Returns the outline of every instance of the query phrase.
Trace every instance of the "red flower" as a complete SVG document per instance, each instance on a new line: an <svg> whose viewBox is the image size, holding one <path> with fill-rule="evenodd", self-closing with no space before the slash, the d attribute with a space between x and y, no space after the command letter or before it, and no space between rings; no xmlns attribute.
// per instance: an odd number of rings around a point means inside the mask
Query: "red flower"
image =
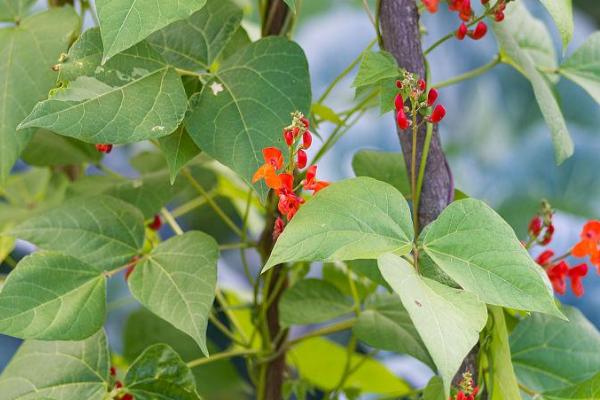
<svg viewBox="0 0 600 400"><path fill-rule="evenodd" d="M540 243L540 244L544 246L548 245L552 240L555 230L554 226L551 222L546 228L544 235Z"/></svg>
<svg viewBox="0 0 600 400"><path fill-rule="evenodd" d="M444 117L446 113L445 109L442 105L438 104L434 109L431 114L429 118L429 122L433 123L437 123L441 121Z"/></svg>
<svg viewBox="0 0 600 400"><path fill-rule="evenodd" d="M113 147L113 145L111 144L96 144L95 147L97 151L102 152L107 154L111 152Z"/></svg>
<svg viewBox="0 0 600 400"><path fill-rule="evenodd" d="M284 129L283 135L285 141L288 146L292 146L294 141L294 136L291 130Z"/></svg>
<svg viewBox="0 0 600 400"><path fill-rule="evenodd" d="M394 101L395 107L395 108L397 111L403 109L404 105L404 102L401 94L397 94Z"/></svg>
<svg viewBox="0 0 600 400"><path fill-rule="evenodd" d="M530 221L528 227L528 231L531 236L536 237L540 235L543 225L542 219L538 216L534 216Z"/></svg>
<svg viewBox="0 0 600 400"><path fill-rule="evenodd" d="M423 79L419 79L417 83L419 88L421 91L425 91L426 87L426 83Z"/></svg>
<svg viewBox="0 0 600 400"><path fill-rule="evenodd" d="M410 125L410 122L407 117L403 109L402 108L397 111L396 118L398 126L403 130L407 129Z"/></svg>
<svg viewBox="0 0 600 400"><path fill-rule="evenodd" d="M273 147L269 147L262 150L265 163L256 171L251 182L254 183L261 179L264 179L268 187L274 189L279 189L281 182L277 174L277 170L281 168L283 165L284 160L281 151L277 148Z"/></svg>
<svg viewBox="0 0 600 400"><path fill-rule="evenodd" d="M573 292L575 296L580 297L584 294L584 290L582 282L582 278L586 276L588 271L588 267L587 264L583 263L572 268L568 271L568 275L571 280L571 287Z"/></svg>
<svg viewBox="0 0 600 400"><path fill-rule="evenodd" d="M155 215L152 222L148 224L148 228L149 228L152 230L157 231L161 228L162 224L162 223L161 219L159 215Z"/></svg>
<svg viewBox="0 0 600 400"><path fill-rule="evenodd" d="M324 181L317 181L316 176L317 165L312 165L314 166L309 167L306 173L306 179L302 183L305 189L313 191L313 194L317 194L316 193L329 185L329 183Z"/></svg>
<svg viewBox="0 0 600 400"><path fill-rule="evenodd" d="M310 148L310 147L312 143L312 136L311 134L308 130L304 132L303 137L303 148L306 149Z"/></svg>
<svg viewBox="0 0 600 400"><path fill-rule="evenodd" d="M422 1L424 5L428 10L429 12L434 13L438 11L440 0L422 0Z"/></svg>
<svg viewBox="0 0 600 400"><path fill-rule="evenodd" d="M595 265L600 273L600 220L593 220L587 222L584 226L580 234L580 241L575 245L571 251L571 254L575 257L581 258L589 256L591 263Z"/></svg>
<svg viewBox="0 0 600 400"><path fill-rule="evenodd" d="M468 33L471 38L475 40L478 40L482 38L486 35L487 31L487 25L483 22L479 22L476 27L473 31Z"/></svg>
<svg viewBox="0 0 600 400"><path fill-rule="evenodd" d="M547 270L547 274L550 280L555 291L561 295L565 294L566 288L566 284L565 279L569 271L568 264L564 261L560 261L559 263L552 267Z"/></svg>
<svg viewBox="0 0 600 400"><path fill-rule="evenodd" d="M283 231L285 227L285 224L283 220L279 217L277 217L274 224L272 236L273 237L273 241L276 241Z"/></svg>
<svg viewBox="0 0 600 400"><path fill-rule="evenodd" d="M283 193L279 195L278 210L284 215L285 215L288 221L291 220L298 210L304 200L292 192L287 193Z"/></svg>
<svg viewBox="0 0 600 400"><path fill-rule="evenodd" d="M540 266L545 267L554 255L554 251L553 251L549 249L544 251L536 258L536 261Z"/></svg>
<svg viewBox="0 0 600 400"><path fill-rule="evenodd" d="M435 88L431 88L428 93L427 102L428 106L432 106L434 104L438 97L438 93L436 89Z"/></svg>
<svg viewBox="0 0 600 400"><path fill-rule="evenodd" d="M496 22L500 22L504 20L505 16L504 12L499 10L495 12L494 17L494 18Z"/></svg>
<svg viewBox="0 0 600 400"><path fill-rule="evenodd" d="M468 32L468 30L467 25L463 22L462 22L456 32L455 35L458 40L463 40L466 36Z"/></svg>
<svg viewBox="0 0 600 400"><path fill-rule="evenodd" d="M299 169L303 169L306 166L307 162L307 155L305 151L301 149L299 149L297 153L297 166Z"/></svg>

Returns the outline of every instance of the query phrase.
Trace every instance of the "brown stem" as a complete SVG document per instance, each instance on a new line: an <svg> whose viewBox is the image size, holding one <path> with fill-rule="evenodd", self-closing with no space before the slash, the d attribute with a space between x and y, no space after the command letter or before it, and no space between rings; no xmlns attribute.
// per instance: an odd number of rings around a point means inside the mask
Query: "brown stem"
<svg viewBox="0 0 600 400"><path fill-rule="evenodd" d="M48 0L48 5L51 7L61 7L68 4L72 6L74 5L74 0Z"/></svg>

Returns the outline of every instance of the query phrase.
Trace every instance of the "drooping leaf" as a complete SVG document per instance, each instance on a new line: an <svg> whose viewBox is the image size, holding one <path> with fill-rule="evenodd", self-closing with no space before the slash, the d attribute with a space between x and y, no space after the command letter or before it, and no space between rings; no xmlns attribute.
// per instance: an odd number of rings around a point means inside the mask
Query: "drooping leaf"
<svg viewBox="0 0 600 400"><path fill-rule="evenodd" d="M359 88L376 84L387 79L399 77L399 70L395 59L390 53L383 51L376 52L370 51L366 51L359 66L359 70L355 79L352 85L354 87Z"/></svg>
<svg viewBox="0 0 600 400"><path fill-rule="evenodd" d="M593 376L593 377L575 385L562 389L545 393L541 396L540 400L597 400L600 396L600 372Z"/></svg>
<svg viewBox="0 0 600 400"><path fill-rule="evenodd" d="M279 238L263 271L283 262L302 261L373 259L386 252L394 251L407 253L411 248L413 231L409 207L403 196L390 185L367 177L361 177L346 180L336 183L319 192L315 197L303 205Z"/></svg>
<svg viewBox="0 0 600 400"><path fill-rule="evenodd" d="M35 166L54 166L77 165L85 163L97 163L102 157L102 153L98 152L92 144L85 143L73 138L59 135L43 130L39 130L34 134L20 156L27 164Z"/></svg>
<svg viewBox="0 0 600 400"><path fill-rule="evenodd" d="M422 249L439 267L465 290L476 294L482 301L491 304L531 311L538 311L558 316L562 316L555 304L552 290L547 277L543 270L535 263L521 244L511 227L493 210L483 202L473 199L464 199L453 203L443 211L437 219L424 230L420 238Z"/></svg>
<svg viewBox="0 0 600 400"><path fill-rule="evenodd" d="M96 8L102 35L102 42L104 46L102 63L106 62L106 60L138 43L153 33L174 22L188 17L200 9L206 4L206 0L162 0L158 2L146 0L96 0Z"/></svg>
<svg viewBox="0 0 600 400"><path fill-rule="evenodd" d="M17 133L16 128L20 121L27 116L37 101L42 100L55 83L56 74L50 68L57 60L61 52L65 51L79 28L79 18L72 8L65 7L58 9L53 9L24 19L16 26L0 29L0 99L0 185L4 183L11 169L30 138L33 130L22 131ZM20 4L25 6L25 2L13 1L7 2L3 1L1 7L11 7Z"/></svg>
<svg viewBox="0 0 600 400"><path fill-rule="evenodd" d="M37 400L44 398L59 400L85 399L90 400L104 400L108 389L109 373L109 354L104 331L100 331L84 341L66 341L62 342L34 341L25 342L19 349L3 372L0 376L0 392L3 400Z"/></svg>
<svg viewBox="0 0 600 400"><path fill-rule="evenodd" d="M159 139L160 146L168 164L170 173L170 180L172 184L175 180L176 176L183 167L200 153L200 150L191 138L182 124L171 134L165 137Z"/></svg>
<svg viewBox="0 0 600 400"><path fill-rule="evenodd" d="M136 266L128 281L132 294L152 312L171 323L177 328L191 336L198 344L204 353L208 355L208 350L206 344L206 331L209 313L214 299L217 274L217 260L219 255L218 246L215 240L210 236L198 231L189 231L182 235L174 237L160 244L149 254L145 260Z"/></svg>
<svg viewBox="0 0 600 400"><path fill-rule="evenodd" d="M596 32L588 37L584 44L575 51L560 67L560 73L566 77L579 85L584 89L600 104L600 32Z"/></svg>
<svg viewBox="0 0 600 400"><path fill-rule="evenodd" d="M451 288L429 279L420 277L415 269L403 258L393 254L389 253L381 256L378 260L379 269L386 280L399 296L411 319L444 381L445 395L448 396L452 380L463 360L468 353L478 341L480 332L486 323L487 313L485 305L477 299L476 295L457 289Z"/></svg>
<svg viewBox="0 0 600 400"><path fill-rule="evenodd" d="M532 85L534 93L542 114L551 132L556 162L559 164L572 155L573 151L573 143L569 133L561 110L550 84L541 72L537 71L535 59L529 52L521 47L518 40L520 32L524 32L522 25L509 25L511 8L521 6L516 2L511 2L507 7L507 16L506 21L493 24L493 29L500 45L502 58L522 72Z"/></svg>
<svg viewBox="0 0 600 400"><path fill-rule="evenodd" d="M433 362L407 311L397 295L383 293L375 295L366 305L365 309L360 315L357 322L354 326L354 333L358 339L373 347L380 349L397 353L405 353L411 355L430 366L434 366Z"/></svg>
<svg viewBox="0 0 600 400"><path fill-rule="evenodd" d="M283 128L290 124L290 113L298 110L305 113L309 111L311 94L307 63L304 53L297 44L281 37L269 37L250 44L225 61L203 88L201 93L192 98L191 110L186 117L186 127L193 140L200 148L211 156L232 169L249 184L256 170L264 163L262 152L265 147L275 146L284 150L285 146L281 134ZM267 189L262 181L255 186L264 199Z"/></svg>
<svg viewBox="0 0 600 400"><path fill-rule="evenodd" d="M208 0L206 6L186 19L174 23L151 35L148 39L149 43L172 65L179 68L191 70L208 70L234 35L240 25L242 17L242 10L229 0Z"/></svg>
<svg viewBox="0 0 600 400"><path fill-rule="evenodd" d="M87 198L79 198L68 201L60 206L33 217L18 225L12 230L11 235L31 242L44 249L56 251L79 258L83 262L99 267L109 269L124 265L142 248L144 236L144 228L143 217L140 211L127 203L109 196L101 195Z"/></svg>
<svg viewBox="0 0 600 400"><path fill-rule="evenodd" d="M27 14L28 10L36 0L3 0L0 4L0 21L21 21L23 17Z"/></svg>
<svg viewBox="0 0 600 400"><path fill-rule="evenodd" d="M336 112L327 106L323 104L319 103L313 103L311 107L311 112L323 120L331 122L337 125L344 125L344 121L340 118Z"/></svg>
<svg viewBox="0 0 600 400"><path fill-rule="evenodd" d="M106 294L106 279L101 268L86 264L73 257L54 253L35 253L20 261L16 268L8 277L0 294L0 333L26 339L65 340L82 340L92 335L102 327L105 318Z"/></svg>
<svg viewBox="0 0 600 400"><path fill-rule="evenodd" d="M402 153L396 152L387 152L372 150L360 150L354 156L352 160L352 166L356 176L368 176L387 183L395 187L399 191L404 194L410 194L410 186L406 169L406 165Z"/></svg>
<svg viewBox="0 0 600 400"><path fill-rule="evenodd" d="M92 143L129 143L142 140L159 138L173 132L182 121L187 107L187 100L181 80L177 74L148 43L143 42L115 57L104 65L100 65L102 46L99 29L95 28L85 32L70 50L66 61L60 65L60 77L65 86L53 91L48 99L37 104L31 113L19 124L19 129L34 127L49 129L56 133Z"/></svg>
<svg viewBox="0 0 600 400"><path fill-rule="evenodd" d="M329 283L318 279L305 279L298 282L290 288L286 290L281 298L279 309L281 324L285 326L318 323L324 322L348 313L352 311L352 303L349 298L340 292L336 287Z"/></svg>
<svg viewBox="0 0 600 400"><path fill-rule="evenodd" d="M137 400L154 400L158 399L173 400L201 400L195 389L195 381L192 372L173 349L164 344L157 344L150 347L135 360L130 367L123 383L127 391Z"/></svg>
<svg viewBox="0 0 600 400"><path fill-rule="evenodd" d="M541 2L546 8L552 17L558 29L562 42L563 51L565 50L572 39L574 29L572 5L572 0L540 0ZM529 25L527 31L530 28Z"/></svg>
<svg viewBox="0 0 600 400"><path fill-rule="evenodd" d="M575 308L564 306L563 311L570 321L564 321L544 315L535 314L520 322L511 335L510 344L514 368L520 382L530 389L541 392L568 387L591 377L600 370L600 332Z"/></svg>
<svg viewBox="0 0 600 400"><path fill-rule="evenodd" d="M288 352L288 360L298 371L300 376L314 385L325 390L332 390L338 385L344 372L347 359L347 351L343 346L321 337L304 340ZM366 393L383 394L401 396L410 392L410 387L390 371L381 363L364 355L353 353L351 357L351 368L356 367L360 362L361 366L344 382L343 388L352 388Z"/></svg>

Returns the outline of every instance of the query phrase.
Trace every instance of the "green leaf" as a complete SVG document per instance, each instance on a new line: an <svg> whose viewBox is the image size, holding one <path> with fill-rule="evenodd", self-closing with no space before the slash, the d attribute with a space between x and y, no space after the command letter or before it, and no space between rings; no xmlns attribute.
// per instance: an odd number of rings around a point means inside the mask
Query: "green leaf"
<svg viewBox="0 0 600 400"><path fill-rule="evenodd" d="M80 340L91 336L102 327L106 313L106 279L101 268L86 264L73 257L54 253L36 253L21 260L14 271L10 273L0 294L0 333L26 339L65 340Z"/></svg>
<svg viewBox="0 0 600 400"><path fill-rule="evenodd" d="M96 7L104 48L102 61L103 65L108 59L138 43L153 33L174 22L188 17L195 12L199 10L206 4L206 0L163 0L159 3L147 1L113 0L96 0Z"/></svg>
<svg viewBox="0 0 600 400"><path fill-rule="evenodd" d="M296 6L296 0L283 0L288 6L292 11L294 13L298 12L297 11Z"/></svg>
<svg viewBox="0 0 600 400"><path fill-rule="evenodd" d="M506 323L503 308L496 306L489 306L488 308L490 317L488 322L491 332L490 342L488 343L489 349L487 352L488 364L491 373L489 374L491 382L488 383L490 388L490 400L520 399L520 391L511 359L511 353Z"/></svg>
<svg viewBox="0 0 600 400"><path fill-rule="evenodd" d="M73 36L79 31L79 18L71 7L57 8L23 19L18 26L0 29L0 100L0 185L2 185L9 174L11 169L34 131L30 130L16 133L17 126L39 100L45 98L55 81L55 74L50 68L57 60L60 54L66 50ZM13 0L11 3L2 2L4 7L16 4Z"/></svg>
<svg viewBox="0 0 600 400"><path fill-rule="evenodd" d="M144 261L136 266L128 281L132 294L136 298L151 311L172 324L177 328L191 336L198 344L204 353L208 355L208 350L206 344L206 331L209 313L214 299L217 275L217 260L219 256L218 245L212 237L201 232L189 231L182 235L173 237L157 246L147 257Z"/></svg>
<svg viewBox="0 0 600 400"><path fill-rule="evenodd" d="M344 373L347 357L347 351L343 346L321 337L317 337L302 341L288 352L288 360L298 371L300 376L314 385L325 390L332 390L338 385ZM354 353L351 357L350 369L354 369L358 364L362 365L355 372L348 377L342 388L356 389L366 393L384 394L396 396L401 396L410 392L410 387L397 377L382 364L376 360L360 354Z"/></svg>
<svg viewBox="0 0 600 400"><path fill-rule="evenodd" d="M19 124L19 129L32 127L45 128L65 136L70 136L89 143L128 143L165 136L174 131L182 121L187 107L187 99L181 80L177 74L150 45L144 42L118 55L101 67L100 63L102 48L99 29L95 28L86 31L72 47L66 60L60 67L63 86L53 91L48 99L37 104L31 113Z"/></svg>
<svg viewBox="0 0 600 400"><path fill-rule="evenodd" d="M399 296L409 315L427 348L438 370L444 381L445 396L448 396L452 380L463 360L479 339L479 333L485 325L487 317L486 306L471 293L448 287L430 279L420 277L415 269L405 259L390 253L381 256L378 260L379 269L386 280Z"/></svg>
<svg viewBox="0 0 600 400"><path fill-rule="evenodd" d="M300 281L284 292L279 305L279 311L281 324L286 327L305 324L321 323L348 313L352 311L352 302L334 286L327 282L317 279L305 279Z"/></svg>
<svg viewBox="0 0 600 400"><path fill-rule="evenodd" d="M388 152L373 150L361 150L354 154L352 161L352 167L356 176L368 176L387 183L395 187L399 191L404 194L410 194L410 186L405 162L402 153L396 152Z"/></svg>
<svg viewBox="0 0 600 400"><path fill-rule="evenodd" d="M359 70L352 86L358 88L373 85L390 78L397 78L399 75L399 70L395 59L390 53L383 51L376 52L370 51L366 51L359 66Z"/></svg>
<svg viewBox="0 0 600 400"><path fill-rule="evenodd" d="M572 5L572 0L540 0L541 2L546 8L552 17L558 29L562 41L563 49L564 51L572 39L574 29ZM528 25L528 32L530 27Z"/></svg>
<svg viewBox="0 0 600 400"><path fill-rule="evenodd" d="M0 21L20 21L26 14L29 9L35 2L35 0L3 0L0 4Z"/></svg>
<svg viewBox="0 0 600 400"><path fill-rule="evenodd" d="M201 400L196 392L194 377L191 371L174 350L165 344L157 344L150 347L136 359L130 367L124 381L125 390L134 396L136 400L154 400L158 399L173 400Z"/></svg>
<svg viewBox="0 0 600 400"><path fill-rule="evenodd" d="M323 104L319 103L313 103L311 107L311 112L323 120L331 122L337 125L345 125L344 121L340 118L336 112L327 106Z"/></svg>
<svg viewBox="0 0 600 400"><path fill-rule="evenodd" d="M347 296L353 296L353 290L355 289L359 300L363 300L370 294L377 290L377 284L370 279L361 274L358 274L350 267L349 263L337 262L325 263L322 269L322 279L336 287L339 291ZM353 289L350 284L351 279L354 289ZM378 271L375 262L375 271ZM368 262L374 260L365 260Z"/></svg>
<svg viewBox="0 0 600 400"><path fill-rule="evenodd" d="M600 32L596 32L588 37L584 44L575 51L561 66L559 71L564 76L578 84L583 88L593 97L596 102L600 103Z"/></svg>
<svg viewBox="0 0 600 400"><path fill-rule="evenodd" d="M173 183L180 170L189 162L199 154L200 150L191 138L182 124L171 134L165 137L159 139L160 148L165 156L170 172L170 182Z"/></svg>
<svg viewBox="0 0 600 400"><path fill-rule="evenodd" d="M373 347L397 353L405 353L410 355L430 366L435 366L407 311L397 295L381 293L373 296L366 305L365 309L360 315L357 322L354 326L354 333L358 339Z"/></svg>
<svg viewBox="0 0 600 400"><path fill-rule="evenodd" d="M493 28L501 48L502 59L519 69L532 85L535 96L543 116L550 129L553 143L556 162L560 164L573 154L573 143L558 103L551 86L542 73L537 70L535 60L528 51L520 46L517 33L523 32L527 34L528 30L524 30L522 25L508 24L511 19L510 12L514 7L520 7L515 1L507 6L507 16L506 21L493 24Z"/></svg>
<svg viewBox="0 0 600 400"><path fill-rule="evenodd" d="M301 208L278 239L263 272L278 264L293 261L324 261L366 259L373 259L386 252L395 252L407 253L412 249L413 231L409 207L403 196L391 186L371 178L361 177L338 182L321 191Z"/></svg>
<svg viewBox="0 0 600 400"><path fill-rule="evenodd" d="M433 376L430 380L425 388L423 392L423 400L445 400L443 380L437 376Z"/></svg>
<svg viewBox="0 0 600 400"><path fill-rule="evenodd" d="M577 383L591 377L600 370L600 334L594 326L575 308L564 306L563 310L569 321L563 321L543 315L535 314L520 322L512 333L510 341L513 363L518 378L526 387L539 392L563 388Z"/></svg>
<svg viewBox="0 0 600 400"><path fill-rule="evenodd" d="M543 394L540 400L597 400L600 396L600 373L598 373L589 379L573 386L563 389Z"/></svg>
<svg viewBox="0 0 600 400"><path fill-rule="evenodd" d="M73 138L58 135L48 131L40 130L34 134L20 156L27 164L35 166L54 166L77 165L85 163L97 163L102 157L102 153L98 152L92 144L85 143Z"/></svg>
<svg viewBox="0 0 600 400"><path fill-rule="evenodd" d="M545 272L535 263L519 241L511 227L493 210L483 202L473 199L464 199L453 203L444 210L436 220L422 232L420 239L423 251L448 275L465 290L474 293L484 302L522 310L543 312L556 316L562 316L555 304L552 290Z"/></svg>
<svg viewBox="0 0 600 400"><path fill-rule="evenodd" d="M44 249L58 251L78 258L85 263L108 269L124 265L142 248L144 237L144 228L143 217L139 210L124 202L109 196L102 195L93 197L73 199L56 208L30 218L13 229L11 235L31 242Z"/></svg>
<svg viewBox="0 0 600 400"><path fill-rule="evenodd" d="M208 70L234 35L240 25L242 18L242 10L229 0L208 0L206 6L186 19L174 23L155 33L148 38L149 43L172 65L179 68L191 70Z"/></svg>
<svg viewBox="0 0 600 400"><path fill-rule="evenodd" d="M18 350L0 377L0 392L3 400L38 400L42 398L50 398L56 400L71 400L75 399L98 400L104 400L108 389L109 373L109 355L107 343L104 331L100 331L84 341L75 342L71 341L58 342L36 341L26 341Z"/></svg>
<svg viewBox="0 0 600 400"><path fill-rule="evenodd" d="M285 151L285 145L281 136L282 129L290 123L290 113L298 110L305 113L309 112L311 93L307 62L303 51L297 44L281 37L269 37L250 44L225 61L203 88L201 93L192 98L191 110L186 117L186 127L194 142L204 151L223 164L231 168L249 184L256 170L264 163L262 152L265 147L275 146ZM268 190L262 181L255 186L264 199Z"/></svg>

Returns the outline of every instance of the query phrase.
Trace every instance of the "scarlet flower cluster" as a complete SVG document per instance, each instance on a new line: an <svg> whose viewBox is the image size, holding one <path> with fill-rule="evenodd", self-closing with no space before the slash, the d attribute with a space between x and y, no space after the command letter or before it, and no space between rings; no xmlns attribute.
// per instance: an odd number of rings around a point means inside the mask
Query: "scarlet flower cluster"
<svg viewBox="0 0 600 400"><path fill-rule="evenodd" d="M264 164L257 170L252 179L253 184L263 179L268 187L274 190L278 198L278 211L286 218L287 222L291 220L305 201L297 192L300 187L294 188L295 173L299 170L305 168L307 164L307 157L306 150L312 145L312 135L309 129L310 123L301 112L293 112L292 117L292 124L283 129L283 137L289 151L289 159L284 169L284 157L282 151L275 147L270 147L263 149ZM305 172L305 179L301 181L301 186L306 190L312 191L313 195L329 185L328 182L317 180L316 176L317 166L312 164ZM275 241L282 232L285 226L283 219L278 216L275 222L273 233Z"/></svg>
<svg viewBox="0 0 600 400"><path fill-rule="evenodd" d="M477 395L479 391L479 387L475 385L473 381L472 374L468 371L463 374L461 382L459 384L458 390L454 396L450 395L449 400L474 400Z"/></svg>
<svg viewBox="0 0 600 400"><path fill-rule="evenodd" d="M444 117L446 113L445 108L440 104L434 105L438 98L438 91L434 88L427 90L427 83L422 79L418 79L414 74L406 73L404 79L396 81L396 86L400 90L394 99L394 103L396 111L396 121L399 127L404 130L411 126L410 113L418 113L430 123L439 123ZM405 98L409 100L411 106L409 107L404 104Z"/></svg>
<svg viewBox="0 0 600 400"><path fill-rule="evenodd" d="M124 394L120 396L115 400L134 400L134 396L130 394ZM113 379L116 379L116 368L112 366L110 368L110 374ZM115 380L114 388L117 389L121 389L123 386L122 382L118 380Z"/></svg>

